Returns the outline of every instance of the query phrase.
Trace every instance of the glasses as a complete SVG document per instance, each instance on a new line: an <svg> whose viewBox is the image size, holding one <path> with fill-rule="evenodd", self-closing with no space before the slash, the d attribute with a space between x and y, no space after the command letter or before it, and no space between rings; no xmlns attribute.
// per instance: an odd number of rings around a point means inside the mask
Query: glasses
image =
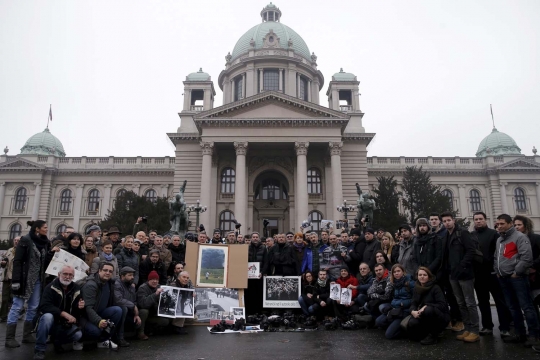
<svg viewBox="0 0 540 360"><path fill-rule="evenodd" d="M102 269L101 271L107 273L113 273L113 270L106 269Z"/></svg>

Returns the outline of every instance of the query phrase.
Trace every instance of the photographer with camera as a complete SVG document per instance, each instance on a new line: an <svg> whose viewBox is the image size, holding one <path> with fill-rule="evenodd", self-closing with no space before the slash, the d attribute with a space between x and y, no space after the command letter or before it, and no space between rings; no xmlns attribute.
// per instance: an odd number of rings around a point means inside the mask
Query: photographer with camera
<svg viewBox="0 0 540 360"><path fill-rule="evenodd" d="M65 351L62 346L63 343L73 342L73 350L83 350L83 344L79 341L82 337L82 331L77 325L85 305L84 301L81 296L81 291L80 286L73 282L75 272L72 267L65 265L58 273L58 277L51 283L47 285L42 295L38 310L39 318L37 322L36 342L33 360L40 360L45 359L45 353L47 346L47 339L50 334L56 353L62 353Z"/></svg>
<svg viewBox="0 0 540 360"><path fill-rule="evenodd" d="M85 303L85 311L83 320L84 326L83 325L85 338L87 338L98 341L97 348L106 348L117 349L118 346L130 346L124 339L118 339L118 345L110 339L116 335L116 326L122 326L123 311L121 307L117 305L114 295L114 282L112 278L114 267L111 263L101 262L97 273L88 277L82 289L83 298Z"/></svg>
<svg viewBox="0 0 540 360"><path fill-rule="evenodd" d="M18 244L21 237L19 236L13 239L13 247L9 248L0 262L0 266L4 269L2 277L2 293L0 313L0 322L5 322L7 319L7 317L9 306L12 300L11 285L12 274L13 268L13 262L15 255L15 250Z"/></svg>

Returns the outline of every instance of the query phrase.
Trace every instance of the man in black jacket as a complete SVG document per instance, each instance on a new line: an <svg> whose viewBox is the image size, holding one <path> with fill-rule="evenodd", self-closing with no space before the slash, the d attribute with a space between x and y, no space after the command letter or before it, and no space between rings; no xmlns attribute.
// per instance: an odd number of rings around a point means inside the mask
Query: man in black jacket
<svg viewBox="0 0 540 360"><path fill-rule="evenodd" d="M381 250L381 244L375 237L375 231L371 228L367 228L364 233L365 243L366 241L366 246L360 263L364 262L368 264L372 270L374 269L375 263L375 255L374 257L376 251Z"/></svg>
<svg viewBox="0 0 540 360"><path fill-rule="evenodd" d="M50 334L56 351L60 353L64 352L61 344L73 341L73 350L82 350L83 346L79 341L82 336L81 330L77 328L77 324L80 318L82 309L84 309L84 301L81 297L81 291L79 286L73 282L74 274L74 269L69 266L64 266L59 272L57 278L44 289L38 309L39 318L37 327L36 340L34 359L37 360L45 359L45 353L47 346L47 339Z"/></svg>
<svg viewBox="0 0 540 360"><path fill-rule="evenodd" d="M441 267L442 257L442 242L438 235L434 232L430 232L430 227L426 218L421 218L417 220L416 225L417 238L413 245L414 256L414 260L418 267L423 266L428 268L432 273L436 275ZM415 276L415 274L410 274L411 276Z"/></svg>
<svg viewBox="0 0 540 360"><path fill-rule="evenodd" d="M352 273L358 273L358 268L363 259L364 254L366 247L366 241L359 228L354 228L351 230L351 234L353 237L353 241L354 245L352 250L349 253L350 258L351 260L347 263Z"/></svg>
<svg viewBox="0 0 540 360"><path fill-rule="evenodd" d="M93 276L89 276L87 281L83 287L82 292L86 310L85 317L84 331L85 337L98 340L98 348L107 348L116 349L117 345L109 339L111 336L116 334L117 327L123 327L122 319L123 315L122 307L116 305L114 297L114 282L111 278L115 267L110 263L104 262L99 265L99 271ZM119 341L119 346L127 346L125 341Z"/></svg>
<svg viewBox="0 0 540 360"><path fill-rule="evenodd" d="M448 257L448 265L450 272L450 282L457 300L462 317L465 324L465 332L455 338L470 343L479 341L479 319L475 296L474 295L474 280L475 276L473 266L473 261L475 254L475 245L468 231L459 227L455 222L454 215L450 212L446 212L440 215L444 225L448 231L447 235Z"/></svg>
<svg viewBox="0 0 540 360"><path fill-rule="evenodd" d="M245 289L245 300L246 314L252 315L250 314L261 313L263 306L263 281L262 277L267 275L268 261L268 253L265 245L260 242L259 233L254 231L251 236L251 242L248 249L248 262L258 262L259 266L260 274L258 279L248 279L248 288Z"/></svg>
<svg viewBox="0 0 540 360"><path fill-rule="evenodd" d="M269 264L268 271L269 275L282 276L294 276L299 275L298 272L297 259L293 249L287 242L284 234L279 234L278 237L277 244L273 246L269 252Z"/></svg>
<svg viewBox="0 0 540 360"><path fill-rule="evenodd" d="M148 276L150 272L154 270L158 273L159 277L159 285L166 285L167 281L167 270L163 262L160 258L159 250L153 249L145 260L140 263L139 272L139 285L143 284L148 280Z"/></svg>
<svg viewBox="0 0 540 360"><path fill-rule="evenodd" d="M136 293L134 281L134 275L135 271L132 267L124 266L120 271L120 277L115 280L114 289L115 302L118 306L122 307L123 315L122 321L123 325L122 327L118 327L118 339L124 339L124 328L126 323L130 325L133 324L136 330L141 324L141 319L139 316L139 312L136 301Z"/></svg>
<svg viewBox="0 0 540 360"><path fill-rule="evenodd" d="M495 302L498 316L500 333L503 338L509 336L510 324L512 320L512 316L506 304L503 293L494 270L494 256L497 240L499 236L498 232L487 227L486 214L482 212L476 212L473 216L474 225L475 229L473 233L478 239L480 249L483 255L483 260L482 264L477 264L475 268L475 288L478 301L478 307L481 313L482 325L479 335L492 335L494 325L492 319L490 300L490 293Z"/></svg>

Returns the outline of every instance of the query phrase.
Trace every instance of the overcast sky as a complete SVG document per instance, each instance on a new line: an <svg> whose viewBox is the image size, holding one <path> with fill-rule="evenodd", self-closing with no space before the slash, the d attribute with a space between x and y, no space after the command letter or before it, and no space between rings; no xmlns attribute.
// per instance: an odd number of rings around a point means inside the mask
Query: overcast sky
<svg viewBox="0 0 540 360"><path fill-rule="evenodd" d="M53 107L52 133L61 140L68 156L174 156L173 147L165 134L177 130L183 98L183 83L186 75L202 67L216 81L225 64L224 57L247 30L260 22L260 11L269 2L252 0L136 1L0 0L0 148L9 145L11 155L17 154L28 138L46 127L49 104ZM492 129L489 103L493 103L496 127L512 136L527 156L534 145L540 149L540 0L366 1L277 1L282 14L282 22L300 34L318 58L318 65L326 80L320 95L322 105L327 106L326 90L332 75L340 69L356 74L360 82L360 102L366 131L378 134L369 149L369 156L474 156L480 142ZM216 106L222 105L222 94L216 82Z"/></svg>

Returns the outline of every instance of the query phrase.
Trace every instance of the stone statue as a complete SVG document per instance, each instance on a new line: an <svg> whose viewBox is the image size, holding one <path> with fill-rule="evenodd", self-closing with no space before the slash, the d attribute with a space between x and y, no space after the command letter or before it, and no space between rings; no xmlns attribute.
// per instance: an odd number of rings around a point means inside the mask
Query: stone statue
<svg viewBox="0 0 540 360"><path fill-rule="evenodd" d="M184 198L184 194L187 183L187 180L184 180L184 182L175 198L170 200L169 201L170 220L171 226L170 232L173 234L178 234L183 238L188 228L188 219L187 206Z"/></svg>
<svg viewBox="0 0 540 360"><path fill-rule="evenodd" d="M361 224L361 219L367 219L364 224L366 228L369 227L369 224L373 223L373 213L376 208L375 202L369 193L367 192L362 193L359 183L356 183L357 193L359 195L359 199L357 201L357 207L358 211L355 219L358 224Z"/></svg>

